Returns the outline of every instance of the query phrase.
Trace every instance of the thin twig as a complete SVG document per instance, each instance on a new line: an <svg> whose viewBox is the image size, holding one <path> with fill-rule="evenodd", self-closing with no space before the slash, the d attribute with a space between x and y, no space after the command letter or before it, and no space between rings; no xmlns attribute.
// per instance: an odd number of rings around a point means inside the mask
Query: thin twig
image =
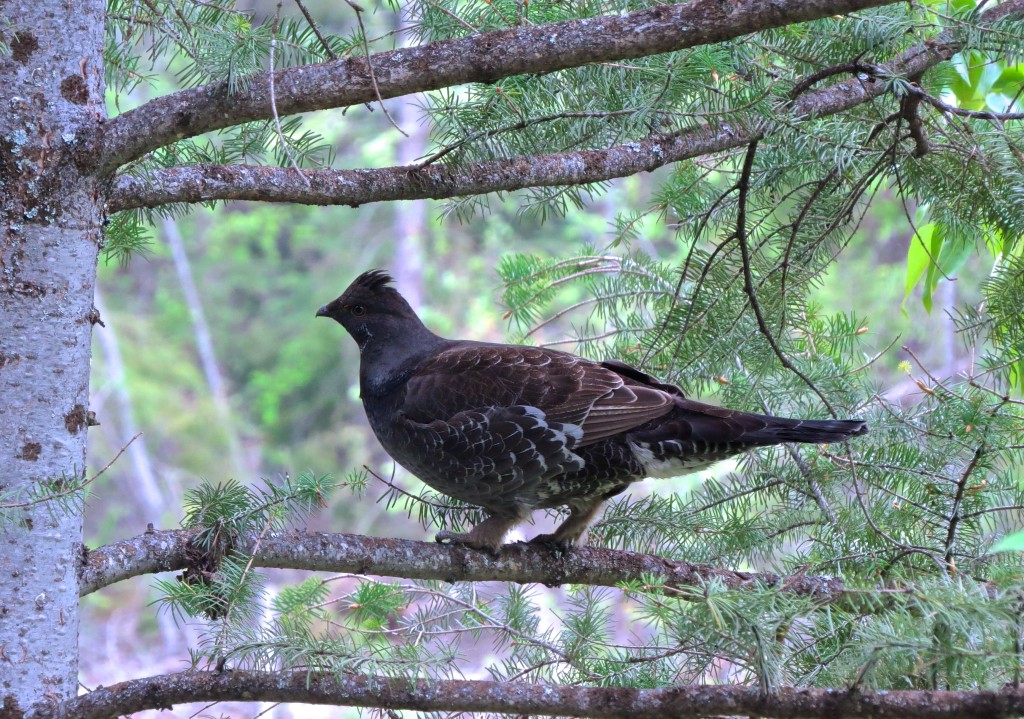
<svg viewBox="0 0 1024 719"><path fill-rule="evenodd" d="M616 329L600 334L540 343L536 346L543 348L554 347L573 344L578 345L583 345L614 337L621 335L635 333L641 331L636 328L626 328L624 329Z"/></svg>
<svg viewBox="0 0 1024 719"><path fill-rule="evenodd" d="M1024 406L1024 401L1016 400L1012 398L1007 394L998 392L977 382L975 378L968 379L968 385L972 387L983 391L995 397L1000 400L1002 404L1010 404Z"/></svg>
<svg viewBox="0 0 1024 719"><path fill-rule="evenodd" d="M838 377L844 377L856 375L870 367L889 351L901 338L901 335L896 335L884 348L869 358L861 365L853 369L838 375Z"/></svg>
<svg viewBox="0 0 1024 719"><path fill-rule="evenodd" d="M746 233L746 210L750 179L758 142L755 140L749 144L745 158L739 185L739 198L737 212L736 234L741 251L744 276L744 289L756 318L759 328L783 366L792 371L811 388L820 399L833 418L838 418L837 413L826 397L808 377L792 364L782 351L768 327L756 297L751 267L751 262Z"/></svg>
<svg viewBox="0 0 1024 719"><path fill-rule="evenodd" d="M616 111L600 112L567 112L527 119L523 119L511 125L487 130L481 130L442 148L416 165L416 169L421 169L430 165L457 149L482 138L490 138L502 133L521 130L536 124L564 119L602 119L626 115L636 114L636 108ZM662 111L655 111L650 114L670 114ZM513 105L513 109L522 116L521 110ZM507 96L502 94L503 99Z"/></svg>
<svg viewBox="0 0 1024 719"><path fill-rule="evenodd" d="M362 18L363 7L352 0L345 0L346 3L354 10L359 28L365 55L365 60L371 82L378 101L385 116L394 128L400 132L405 138L410 136L398 125L389 112L383 100L376 77L373 65L365 27Z"/></svg>
<svg viewBox="0 0 1024 719"><path fill-rule="evenodd" d="M376 504L387 498L389 493L393 493L414 501L439 510L456 510L462 508L452 504L444 504L426 499L422 496L416 495L400 487L391 480L386 479L370 468L366 465L363 465L363 469L372 477L386 485L390 490L376 500ZM390 501L387 506L391 506Z"/></svg>
<svg viewBox="0 0 1024 719"><path fill-rule="evenodd" d="M23 503L5 504L0 504L0 510L16 509L24 508L68 496L83 490L106 472L120 457L134 441L143 435L143 432L138 432L124 445L120 449L108 463L91 477L80 485L68 490L64 490L55 494L43 496Z"/></svg>
<svg viewBox="0 0 1024 719"><path fill-rule="evenodd" d="M916 355L908 345L903 345L902 348L914 361L918 366L932 382L935 386L939 387L951 396L956 398L964 402L968 402L967 398L963 395L955 392L931 372Z"/></svg>
<svg viewBox="0 0 1024 719"><path fill-rule="evenodd" d="M692 258L697 250L700 237L710 221L711 215L717 207L736 187L733 187L720 194L708 209L702 215L693 234L693 240L674 290L672 301L664 315L665 319L659 326L657 333L649 343L649 347L641 363L646 363L656 351L656 347L668 330L669 320L679 301L683 285L686 280ZM712 262L716 254L727 244L727 240L715 248L704 267L697 284L689 296L696 299L706 275L710 271ZM683 330L680 334L685 335L689 325L695 303L690 301ZM707 170L701 175L700 180L705 178L713 171ZM673 357L670 365L674 366L678 353L678 344L677 351ZM696 180L690 187L695 186Z"/></svg>
<svg viewBox="0 0 1024 719"><path fill-rule="evenodd" d="M951 574L955 572L956 568L953 557L953 546L955 541L957 528L961 520L960 509L969 478L979 463L984 453L985 445L983 441L977 448L971 460L958 480L946 537L944 559L948 569Z"/></svg>
<svg viewBox="0 0 1024 719"><path fill-rule="evenodd" d="M326 53L331 60L337 59L337 55L333 51L325 38L322 34L315 20L309 12L301 0L294 0L297 6L323 47Z"/></svg>
<svg viewBox="0 0 1024 719"><path fill-rule="evenodd" d="M794 461L809 487L813 498L826 515L828 519L833 526L837 526L839 522L835 513L829 504L820 486L806 462L793 444L786 443L785 448Z"/></svg>
<svg viewBox="0 0 1024 719"><path fill-rule="evenodd" d="M912 157L918 158L922 157L930 152L930 144L924 129L924 123L920 115L919 110L923 98L920 94L910 93L902 98L900 102L900 110L902 119L906 121L911 136L916 146ZM912 87L916 86L916 82L920 80L920 75L916 78L910 78Z"/></svg>
<svg viewBox="0 0 1024 719"><path fill-rule="evenodd" d="M900 205L908 224L913 231L912 242L916 242L926 254L932 267L947 281L953 280L942 268L938 263L937 258L923 241L916 223L911 214L907 199L911 195L905 189L896 152L899 142L899 136L891 146L892 158L891 168L897 183L899 197L901 198ZM899 123L897 123L897 134L898 135ZM901 114L898 119L902 118Z"/></svg>
<svg viewBox="0 0 1024 719"><path fill-rule="evenodd" d="M791 253L796 241L799 230L809 211L820 195L837 174L837 170L833 168L824 179L818 182L816 187L802 207L796 218L792 223L790 236L780 265L782 273L780 281L780 293L782 311L780 315L779 332L783 330L786 317L786 286L790 264Z"/></svg>
<svg viewBox="0 0 1024 719"><path fill-rule="evenodd" d="M846 453L853 486L857 503L870 528L877 534L889 542L894 546L904 550L906 555L913 554L921 554L934 561L944 572L947 567L929 549L903 543L893 537L876 524L864 500L856 468L856 462L846 442Z"/></svg>
<svg viewBox="0 0 1024 719"><path fill-rule="evenodd" d="M1006 505L1002 506L990 507L961 515L960 519L962 521L986 514L990 513L1011 511L1016 512L1024 512L1024 505Z"/></svg>
<svg viewBox="0 0 1024 719"><path fill-rule="evenodd" d="M425 4L441 12L457 22L475 34L479 34L481 31L454 13L444 7L439 3L432 2L429 0L425 0Z"/></svg>
<svg viewBox="0 0 1024 719"><path fill-rule="evenodd" d="M312 185L297 163L284 136L276 103L275 84L275 52L277 40L277 32L279 24L283 0L278 0L275 16L271 31L271 37L269 51L269 70L268 74L269 84L269 90L272 113L277 134L283 150L295 170L309 188Z"/></svg>
<svg viewBox="0 0 1024 719"><path fill-rule="evenodd" d="M223 642L229 633L230 616L236 602L230 601L224 613L222 624L216 640L216 648L213 655L220 654L217 661L219 669L223 668L228 656L233 650L229 649L221 655L220 648L224 648ZM252 568L266 533L273 525L272 517L268 516L259 534L254 541L249 558L239 580L239 584L245 581Z"/></svg>
<svg viewBox="0 0 1024 719"><path fill-rule="evenodd" d="M525 333L524 337L530 337L540 330L568 314L585 306L611 300L624 299L634 299L643 296L653 296L658 297L664 294L661 290L643 290L618 293L613 293L597 297L587 298L555 312L544 320L534 325L529 331Z"/></svg>
<svg viewBox="0 0 1024 719"><path fill-rule="evenodd" d="M219 701L215 701L206 704L198 709L193 713L189 715L189 719L195 719L200 716L205 714L208 710L219 703Z"/></svg>
<svg viewBox="0 0 1024 719"><path fill-rule="evenodd" d="M865 74L874 77L884 74L884 70L876 65L861 62L859 58L851 61L842 63L822 69L805 77L795 84L790 93L789 97L791 102L822 80L843 73Z"/></svg>
<svg viewBox="0 0 1024 719"><path fill-rule="evenodd" d="M175 31L174 27L170 22L158 9L151 0L143 0L143 2L164 24L169 34L183 51L198 65L200 64L199 59L191 48L185 44L179 34ZM188 29L187 23L185 27L187 33Z"/></svg>

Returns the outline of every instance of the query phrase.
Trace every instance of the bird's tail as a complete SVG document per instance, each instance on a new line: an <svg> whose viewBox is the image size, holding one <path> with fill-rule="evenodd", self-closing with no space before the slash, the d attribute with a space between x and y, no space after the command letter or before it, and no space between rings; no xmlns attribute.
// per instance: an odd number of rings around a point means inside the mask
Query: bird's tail
<svg viewBox="0 0 1024 719"><path fill-rule="evenodd" d="M807 420L762 416L757 416L764 421L764 427L748 432L742 439L748 442L770 444L785 442L814 443L829 443L843 441L851 437L869 433L866 421L856 420Z"/></svg>
<svg viewBox="0 0 1024 719"><path fill-rule="evenodd" d="M673 438L695 442L710 447L725 443L740 451L746 448L771 445L788 442L809 443L826 443L839 442L868 432L867 422L860 420L821 420L799 419L757 414L717 407L692 400L682 399L676 401L677 411L670 421L659 427L663 436L658 436L658 440Z"/></svg>
<svg viewBox="0 0 1024 719"><path fill-rule="evenodd" d="M648 476L659 477L676 476L708 467L719 461L753 448L792 442L820 444L840 442L868 431L866 423L860 420L809 420L770 416L731 410L681 398L676 401L676 410L670 418L647 430L628 435L634 452Z"/></svg>

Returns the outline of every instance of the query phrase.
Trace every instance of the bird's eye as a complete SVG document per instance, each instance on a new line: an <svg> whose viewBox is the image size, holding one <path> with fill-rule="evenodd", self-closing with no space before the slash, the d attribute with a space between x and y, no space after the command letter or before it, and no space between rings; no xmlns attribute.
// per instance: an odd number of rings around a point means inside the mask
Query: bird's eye
<svg viewBox="0 0 1024 719"><path fill-rule="evenodd" d="M351 314L355 316L361 316L365 315L366 311L365 307L361 305L353 305L350 309Z"/></svg>

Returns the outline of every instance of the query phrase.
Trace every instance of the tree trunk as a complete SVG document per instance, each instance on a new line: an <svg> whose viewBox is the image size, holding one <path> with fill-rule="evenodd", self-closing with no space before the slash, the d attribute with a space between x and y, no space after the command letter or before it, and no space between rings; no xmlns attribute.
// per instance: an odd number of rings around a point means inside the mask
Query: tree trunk
<svg viewBox="0 0 1024 719"><path fill-rule="evenodd" d="M396 208L394 225L395 237L394 257L392 265L392 271L398 285L402 287L408 302L418 312L423 306L423 247L427 218L427 200L420 199L402 203ZM403 97L393 104L397 106L395 119L407 135L398 141L396 164L402 166L412 165L420 159L427 147L428 125L420 121L418 108L411 97ZM407 44L413 31L406 12L398 13L396 32L403 46Z"/></svg>
<svg viewBox="0 0 1024 719"><path fill-rule="evenodd" d="M212 333L207 322L201 298L195 283L187 251L177 224L173 219L164 218L162 222L163 234L171 253L182 292L191 317L197 353L218 418L226 434L233 472L237 478L257 469L248 467L244 459L238 434L233 417L227 389L217 360Z"/></svg>
<svg viewBox="0 0 1024 719"><path fill-rule="evenodd" d="M10 26L0 29L12 52L0 61L0 234L0 432L0 503L27 502L35 491L57 492L85 473L90 345L97 252L102 238L101 192L88 164L98 153L78 139L105 117L102 55L105 10L102 0L41 0L2 5ZM69 699L77 694L78 645L78 556L82 535L80 510L65 503L33 503L7 512L0 529L3 544L0 571L0 716L13 716L35 704Z"/></svg>

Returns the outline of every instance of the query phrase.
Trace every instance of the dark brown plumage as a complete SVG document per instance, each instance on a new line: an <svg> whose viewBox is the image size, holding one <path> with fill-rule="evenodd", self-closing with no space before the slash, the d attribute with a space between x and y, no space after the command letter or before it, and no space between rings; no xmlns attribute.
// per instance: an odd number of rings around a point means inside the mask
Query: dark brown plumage
<svg viewBox="0 0 1024 719"><path fill-rule="evenodd" d="M675 476L698 470L751 448L787 442L833 443L868 431L864 422L855 420L794 420L729 410L687 399L681 391L619 361L596 362L552 349L443 339L426 328L382 271L362 273L342 295L316 312L342 324L360 346L360 395L370 424L384 448L397 462L438 491L486 509L491 516L468 533L440 532L437 539L496 551L509 529L536 509L568 506L571 515L552 533L533 540L568 545L577 542L603 502L642 478Z"/></svg>

